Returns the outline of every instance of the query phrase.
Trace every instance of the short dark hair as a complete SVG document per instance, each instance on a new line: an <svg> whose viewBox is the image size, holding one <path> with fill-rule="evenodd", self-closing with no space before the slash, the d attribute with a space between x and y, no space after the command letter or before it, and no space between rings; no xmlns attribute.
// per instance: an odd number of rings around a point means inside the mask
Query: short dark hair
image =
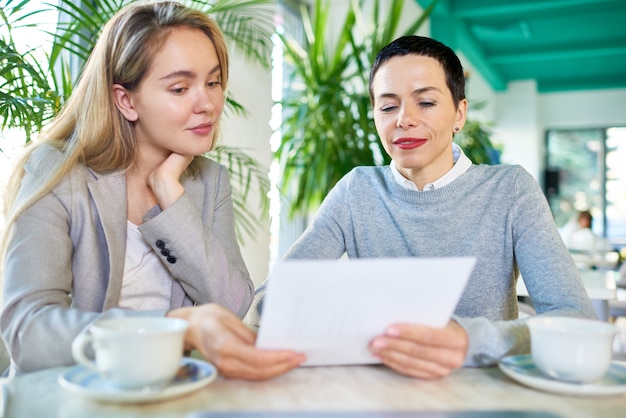
<svg viewBox="0 0 626 418"><path fill-rule="evenodd" d="M451 93L454 104L457 106L461 100L465 99L465 77L462 65L458 57L451 48L432 38L414 35L415 36L405 36L398 38L387 45L380 50L375 59L370 72L369 81L369 90L371 103L374 103L373 89L372 86L374 77L382 65L395 56L415 55L431 57L437 60L443 68L446 78L447 85Z"/></svg>

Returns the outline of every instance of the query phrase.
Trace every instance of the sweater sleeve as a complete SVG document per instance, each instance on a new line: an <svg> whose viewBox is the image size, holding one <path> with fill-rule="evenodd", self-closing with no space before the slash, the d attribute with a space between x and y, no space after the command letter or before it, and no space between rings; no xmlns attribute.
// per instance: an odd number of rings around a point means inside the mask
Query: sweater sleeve
<svg viewBox="0 0 626 418"><path fill-rule="evenodd" d="M349 203L350 184L351 174L348 174L332 189L324 200L312 222L285 255L284 259L339 259L346 251L347 240L352 236L352 232L347 228L351 224Z"/></svg>
<svg viewBox="0 0 626 418"><path fill-rule="evenodd" d="M324 200L313 221L287 252L283 259L338 259L346 252L346 235L350 233L344 227L350 224L350 216L347 195L349 191L350 173L336 184ZM263 303L269 278L257 288L251 307L245 319L246 323L253 328L258 329L263 307Z"/></svg>
<svg viewBox="0 0 626 418"><path fill-rule="evenodd" d="M564 316L590 318L597 318L588 297L576 266L568 252L558 232L546 200L538 184L530 174L520 168L516 173L515 187L510 196L514 200L510 219L514 256L534 307L539 315ZM452 317L465 329L469 336L469 346L465 366L484 366L496 364L499 359L505 356L530 352L530 338L524 319L505 321L491 321L485 318L464 318L456 316Z"/></svg>

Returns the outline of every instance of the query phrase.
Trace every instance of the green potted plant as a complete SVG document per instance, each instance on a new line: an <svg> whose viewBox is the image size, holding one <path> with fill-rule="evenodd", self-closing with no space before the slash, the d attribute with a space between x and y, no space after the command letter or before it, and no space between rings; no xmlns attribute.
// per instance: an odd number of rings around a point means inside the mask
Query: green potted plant
<svg viewBox="0 0 626 418"><path fill-rule="evenodd" d="M501 147L494 144L491 138L493 134L489 123L483 122L476 119L471 119L471 112L463 129L454 136L454 142L458 144L463 149L465 154L476 164L500 164ZM486 103L481 101L475 103L470 100L470 112L474 111L478 111L484 107ZM466 75L466 81L469 76Z"/></svg>
<svg viewBox="0 0 626 418"><path fill-rule="evenodd" d="M25 25L27 18L44 10L28 13L26 9L27 1L19 0L0 0L0 100L0 129L19 128L23 134L25 144L59 111L66 98L71 94L73 85L93 46L99 30L128 0L95 0L81 3L69 0L61 0L54 4L47 4L60 14L61 18L54 33L47 33L52 39L52 47L45 64L41 63L35 50L19 51L13 37L14 30ZM205 11L217 20L227 40L246 57L269 69L272 45L271 36L274 32L273 11L268 5L273 5L275 0L246 0L234 2L230 0L205 1L201 0L191 0L186 2L191 6ZM233 196L238 232L251 234L259 220L246 204L247 196L253 185L257 185L261 190L262 209L267 207L266 197L269 186L266 169L240 149L235 147L219 146L207 155L227 165L234 181ZM226 117L230 114L245 115L246 111L233 97L227 97ZM262 210L263 217L268 211Z"/></svg>
<svg viewBox="0 0 626 418"><path fill-rule="evenodd" d="M330 21L330 2L326 0L315 0L311 16L305 6L301 9L305 36L303 45L288 37L281 36L286 61L292 66L293 75L282 103L284 118L280 128L281 142L275 154L281 170L279 187L288 200L290 215L305 215L315 210L336 182L355 166L389 164L389 159L378 139L373 120L368 92L369 69L378 51L385 45L400 36L416 34L439 1L433 0L428 8L402 29L400 23L405 14L404 0L370 1L371 10L365 10L365 1L351 1L340 32L329 38ZM483 123L469 121L464 131L457 139L471 159L476 163L493 162L494 150L489 139L490 131Z"/></svg>

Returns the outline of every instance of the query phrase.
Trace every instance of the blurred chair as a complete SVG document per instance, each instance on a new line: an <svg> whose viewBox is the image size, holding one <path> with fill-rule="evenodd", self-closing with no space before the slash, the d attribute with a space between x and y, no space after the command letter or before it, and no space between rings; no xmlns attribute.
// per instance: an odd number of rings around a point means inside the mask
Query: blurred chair
<svg viewBox="0 0 626 418"><path fill-rule="evenodd" d="M531 303L524 302L523 300L518 300L518 304L519 318L525 318L536 315L536 311L534 307L533 307Z"/></svg>
<svg viewBox="0 0 626 418"><path fill-rule="evenodd" d="M609 315L613 318L622 317L626 317L626 300L616 300L614 301L609 301Z"/></svg>
<svg viewBox="0 0 626 418"><path fill-rule="evenodd" d="M574 261L580 269L598 269L613 270L618 267L620 260L620 256L619 252L610 250L578 250L570 249L569 251Z"/></svg>
<svg viewBox="0 0 626 418"><path fill-rule="evenodd" d="M613 318L622 317L626 317L626 262L623 262L619 270L619 277L616 282L616 285L618 289L618 296L617 300L609 301L609 315Z"/></svg>
<svg viewBox="0 0 626 418"><path fill-rule="evenodd" d="M10 365L10 356L6 347L3 340L0 338L0 376L2 376L9 367Z"/></svg>

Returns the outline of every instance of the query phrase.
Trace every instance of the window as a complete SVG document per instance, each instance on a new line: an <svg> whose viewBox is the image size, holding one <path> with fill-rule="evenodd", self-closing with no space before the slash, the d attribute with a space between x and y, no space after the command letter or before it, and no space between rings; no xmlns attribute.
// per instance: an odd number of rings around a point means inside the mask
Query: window
<svg viewBox="0 0 626 418"><path fill-rule="evenodd" d="M590 210L593 216L593 231L608 240L611 245L617 249L626 246L626 165L622 162L626 161L626 127L612 127L608 128L557 130L548 130L546 135L547 165L545 183L547 196L557 225L562 226L576 216L577 211Z"/></svg>
<svg viewBox="0 0 626 418"><path fill-rule="evenodd" d="M270 176L272 183L270 202L271 220L272 218L270 245L270 265L282 258L282 257L304 230L309 220L304 216L297 216L292 219L287 215L286 204L287 197L281 196L278 190L279 168L277 163L273 163L270 169ZM274 41L274 50L272 60L272 98L276 103L273 108L271 126L275 130L271 140L272 151L276 150L280 143L280 127L284 116L282 107L278 102L283 99L285 91L293 77L293 71L289 64L283 60L283 55L281 42L276 35ZM300 12L300 0L282 0L278 2L277 31L303 43L304 35Z"/></svg>

